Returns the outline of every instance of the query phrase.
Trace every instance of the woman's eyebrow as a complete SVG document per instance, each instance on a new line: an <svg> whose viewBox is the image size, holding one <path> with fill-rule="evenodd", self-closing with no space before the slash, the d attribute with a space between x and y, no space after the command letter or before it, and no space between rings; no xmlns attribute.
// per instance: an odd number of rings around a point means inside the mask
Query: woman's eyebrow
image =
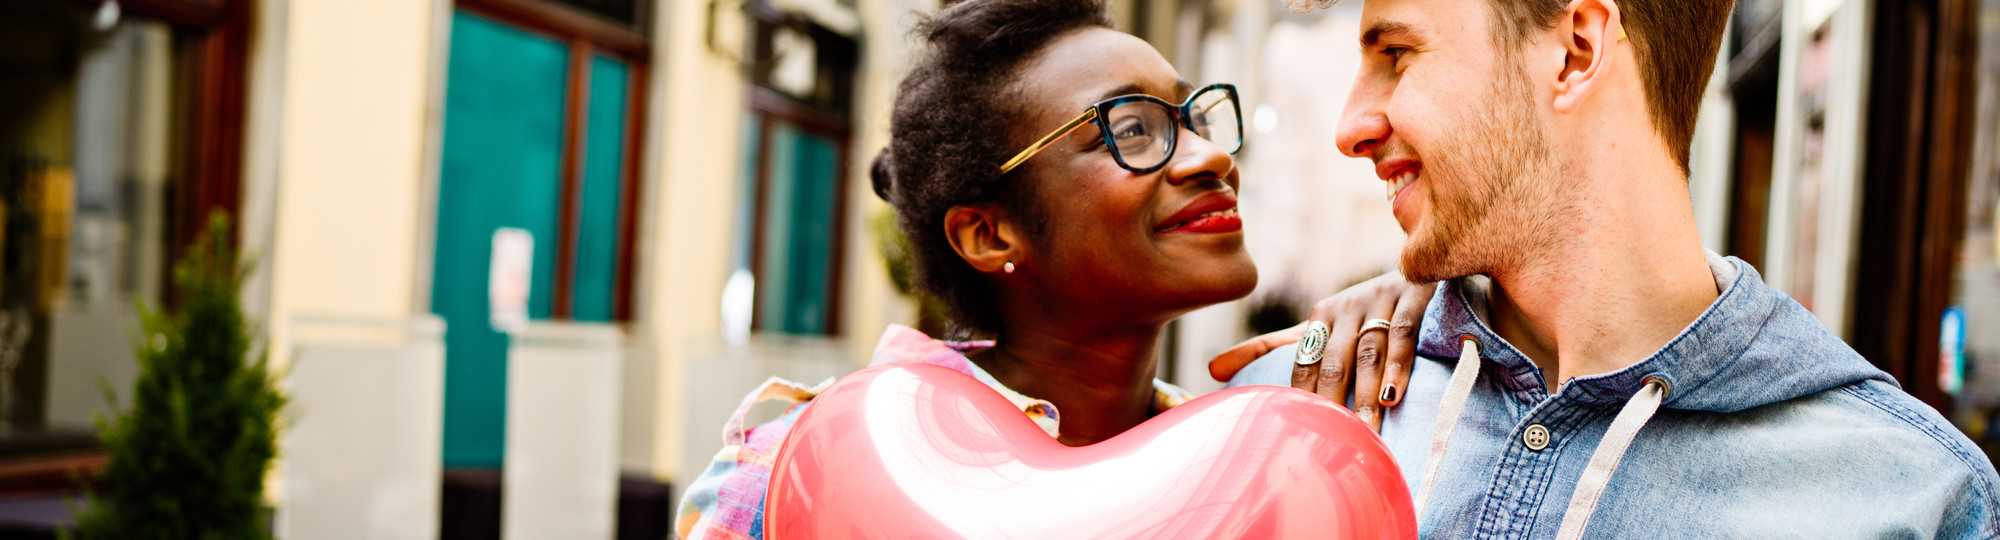
<svg viewBox="0 0 2000 540"><path fill-rule="evenodd" d="M1099 95L1096 100L1101 101L1121 96L1137 94L1147 94L1146 90L1138 84L1129 83L1112 89ZM1194 87L1192 83L1183 79L1176 79L1176 86L1177 95L1172 97L1183 97L1193 93ZM1167 96L1155 96L1164 98Z"/></svg>
<svg viewBox="0 0 2000 540"><path fill-rule="evenodd" d="M1127 83L1103 93L1097 97L1098 102L1121 96L1135 94L1145 94L1144 90L1140 85L1132 83Z"/></svg>

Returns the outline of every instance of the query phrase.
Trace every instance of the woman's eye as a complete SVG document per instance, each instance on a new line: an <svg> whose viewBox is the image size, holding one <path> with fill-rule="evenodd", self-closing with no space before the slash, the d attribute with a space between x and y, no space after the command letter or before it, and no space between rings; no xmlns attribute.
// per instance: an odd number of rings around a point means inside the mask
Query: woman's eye
<svg viewBox="0 0 2000 540"><path fill-rule="evenodd" d="M1130 120L1118 123L1114 128L1113 133L1114 138L1123 140L1149 136L1148 130L1144 122L1136 120Z"/></svg>

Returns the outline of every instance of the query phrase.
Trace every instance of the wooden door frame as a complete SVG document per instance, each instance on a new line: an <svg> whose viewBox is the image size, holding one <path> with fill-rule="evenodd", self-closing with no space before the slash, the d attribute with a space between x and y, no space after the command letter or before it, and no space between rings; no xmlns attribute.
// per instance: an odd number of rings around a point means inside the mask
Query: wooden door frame
<svg viewBox="0 0 2000 540"><path fill-rule="evenodd" d="M1867 121L1866 148L1856 281L1870 285L1856 288L1855 311L1865 317L1853 327L1852 346L1866 358L1895 377L1910 394L1942 411L1951 411L1950 397L1939 386L1939 335L1943 311L1950 305L1955 264L1963 233L1967 176L1971 160L1977 37L1977 1L1970 0L1875 1Z"/></svg>

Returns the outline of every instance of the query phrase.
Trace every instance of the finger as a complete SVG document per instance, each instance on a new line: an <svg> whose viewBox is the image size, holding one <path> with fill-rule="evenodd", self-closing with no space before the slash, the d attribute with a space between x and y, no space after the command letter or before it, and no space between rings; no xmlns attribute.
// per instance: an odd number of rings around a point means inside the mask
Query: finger
<svg viewBox="0 0 2000 540"><path fill-rule="evenodd" d="M1346 407L1351 375L1355 366L1355 348L1357 333L1366 313L1361 306L1346 305L1335 311L1330 325L1332 329L1325 357L1320 363L1314 392Z"/></svg>
<svg viewBox="0 0 2000 540"><path fill-rule="evenodd" d="M1318 365L1294 365L1292 371L1291 386L1295 388L1309 392L1316 392L1317 384Z"/></svg>
<svg viewBox="0 0 2000 540"><path fill-rule="evenodd" d="M1297 341L1304 331L1304 322L1294 327L1251 338L1234 346L1212 359L1209 364L1209 370L1212 378L1217 381L1226 382L1251 363L1278 348Z"/></svg>
<svg viewBox="0 0 2000 540"><path fill-rule="evenodd" d="M1391 322L1391 327L1387 332L1387 345L1384 360L1382 389L1377 399L1384 408L1399 405L1415 363L1415 354L1421 321L1437 285L1433 284L1416 285L1406 289L1397 304Z"/></svg>
<svg viewBox="0 0 2000 540"><path fill-rule="evenodd" d="M1324 321L1309 320L1304 324L1306 328L1294 352L1295 361L1292 367L1291 386L1310 392L1315 391L1317 386L1316 375L1320 362L1324 360L1327 331L1327 326Z"/></svg>
<svg viewBox="0 0 2000 540"><path fill-rule="evenodd" d="M1291 383L1293 387L1304 391L1317 393L1320 367L1331 355L1331 350L1327 347L1328 341L1322 338L1319 342L1321 360L1317 363L1297 364L1293 366ZM1334 308L1337 304L1333 298L1327 298L1315 303L1309 310L1307 320L1300 325L1302 337L1303 329L1316 322L1329 328L1332 327ZM1301 355L1310 353L1304 349L1309 344L1302 344L1296 353Z"/></svg>
<svg viewBox="0 0 2000 540"><path fill-rule="evenodd" d="M1379 398L1382 376L1382 363L1388 339L1385 332L1378 330L1361 332L1357 341L1353 371L1355 379L1354 413L1379 433L1381 417ZM1392 316L1399 297L1382 298L1371 307L1366 319L1387 319Z"/></svg>

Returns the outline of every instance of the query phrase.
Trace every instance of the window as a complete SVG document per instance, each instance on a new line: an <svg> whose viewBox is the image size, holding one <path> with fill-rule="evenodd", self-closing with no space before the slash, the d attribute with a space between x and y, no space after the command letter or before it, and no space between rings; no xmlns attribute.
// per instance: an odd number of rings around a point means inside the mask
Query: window
<svg viewBox="0 0 2000 540"><path fill-rule="evenodd" d="M746 132L746 181L739 199L735 271L753 282L751 327L759 331L801 335L838 334L846 178L850 165L852 123L849 114L859 49L856 41L805 18L780 13L752 3L750 79L755 86L748 101L751 113Z"/></svg>
<svg viewBox="0 0 2000 540"><path fill-rule="evenodd" d="M127 3L116 18L81 2L0 2L0 155L0 301L0 426L89 431L93 416L107 409L98 381L124 388L135 373L129 337L136 304L172 301L165 285L172 259L205 225L208 211L237 209L249 1L156 0Z"/></svg>

